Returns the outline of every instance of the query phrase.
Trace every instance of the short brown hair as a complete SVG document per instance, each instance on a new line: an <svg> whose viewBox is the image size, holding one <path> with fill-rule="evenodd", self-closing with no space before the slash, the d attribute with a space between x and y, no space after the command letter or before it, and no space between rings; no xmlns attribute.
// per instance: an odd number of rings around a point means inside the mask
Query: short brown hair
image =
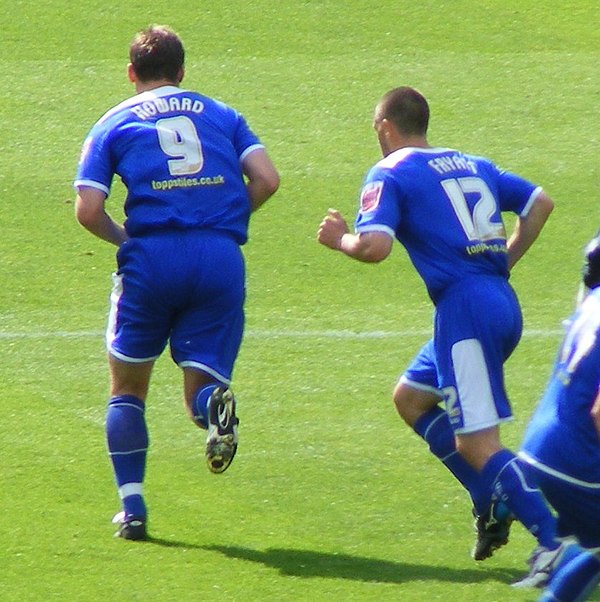
<svg viewBox="0 0 600 602"><path fill-rule="evenodd" d="M410 135L426 135L429 121L429 106L424 96L413 88L404 86L392 89L383 96L379 104L379 111L380 117L385 118L393 123L400 133Z"/></svg>
<svg viewBox="0 0 600 602"><path fill-rule="evenodd" d="M142 81L152 81L164 79L178 83L179 74L184 62L184 48L179 36L167 26L153 25L136 34L130 46L129 55L130 61L137 76Z"/></svg>

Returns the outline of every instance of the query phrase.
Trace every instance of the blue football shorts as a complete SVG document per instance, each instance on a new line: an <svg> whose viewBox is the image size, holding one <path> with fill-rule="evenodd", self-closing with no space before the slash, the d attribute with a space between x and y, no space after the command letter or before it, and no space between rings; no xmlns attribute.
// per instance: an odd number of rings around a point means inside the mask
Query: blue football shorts
<svg viewBox="0 0 600 602"><path fill-rule="evenodd" d="M114 274L106 336L108 350L116 358L125 362L138 363L154 360L159 357L169 341L172 358L181 368L190 367L204 371L225 384L229 384L242 339L244 322L245 278L244 259L239 245L226 235L209 231L172 231L129 239L119 249L117 255L118 271Z"/></svg>
<svg viewBox="0 0 600 602"><path fill-rule="evenodd" d="M430 339L420 350L400 378L400 381L416 389L436 395L442 399L444 396L439 384L433 339Z"/></svg>
<svg viewBox="0 0 600 602"><path fill-rule="evenodd" d="M504 363L519 342L522 331L522 316L517 298L512 288L504 278L478 276L461 281L443 294L436 307L434 319L434 336L422 348L399 380L417 389L437 393L445 402L447 412L453 429L456 434L475 432L497 425L512 418L512 414L504 383Z"/></svg>
<svg viewBox="0 0 600 602"><path fill-rule="evenodd" d="M584 548L600 551L600 492L600 483L592 484L585 486L556 477L526 463L528 474L533 474L533 480L542 491L548 502L558 513L557 530L559 537L566 537L575 536Z"/></svg>

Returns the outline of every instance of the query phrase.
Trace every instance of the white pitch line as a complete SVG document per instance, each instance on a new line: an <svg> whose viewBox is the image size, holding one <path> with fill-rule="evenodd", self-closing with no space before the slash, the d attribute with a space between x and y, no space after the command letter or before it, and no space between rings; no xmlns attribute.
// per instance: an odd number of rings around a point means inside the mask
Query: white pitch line
<svg viewBox="0 0 600 602"><path fill-rule="evenodd" d="M34 339L57 338L86 338L103 336L103 332L89 331L44 331L22 332L12 331L14 332L4 332L0 331L0 339Z"/></svg>
<svg viewBox="0 0 600 602"><path fill-rule="evenodd" d="M432 334L430 329L419 329L399 331L361 331L339 330L270 330L250 329L245 332L245 337L252 338L327 339L349 340L399 338L410 336L417 336L428 337ZM0 340L67 338L77 339L82 338L99 338L104 337L104 332L98 331L70 331L4 332L0 331ZM564 331L557 329L530 329L523 332L523 337L530 338L552 338L563 335Z"/></svg>
<svg viewBox="0 0 600 602"><path fill-rule="evenodd" d="M336 330L314 331L264 330L250 330L245 333L245 336L251 338L309 338L356 339L376 339L395 338L411 336L418 336L429 337L432 333L432 329L413 329L415 330L393 331L362 331ZM537 329L532 329L523 331L523 337L543 338L560 336L564 334L564 331L557 329L553 330Z"/></svg>

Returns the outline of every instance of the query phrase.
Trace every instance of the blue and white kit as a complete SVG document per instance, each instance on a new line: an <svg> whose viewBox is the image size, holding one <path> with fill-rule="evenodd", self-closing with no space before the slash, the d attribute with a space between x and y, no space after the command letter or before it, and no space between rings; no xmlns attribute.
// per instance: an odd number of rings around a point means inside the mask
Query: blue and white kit
<svg viewBox="0 0 600 602"><path fill-rule="evenodd" d="M127 189L125 229L130 239L117 250L118 269L115 275L107 337L108 348L115 357L127 362L144 362L158 357L169 339L174 360L180 365L198 367L228 384L243 333L244 264L240 246L246 242L251 207L240 164L247 155L262 145L242 116L229 106L208 97L173 86L165 86L133 96L110 110L95 124L84 143L75 183L75 188L92 187L109 195L114 176L121 176Z"/></svg>
<svg viewBox="0 0 600 602"><path fill-rule="evenodd" d="M357 232L382 231L397 239L405 248L413 264L423 280L435 307L433 340L424 346L403 377L414 387L437 392L446 400L446 409L455 433L475 432L511 418L511 409L504 387L503 364L518 343L522 330L522 319L518 300L508 281L506 234L501 214L508 211L525 218L541 189L520 177L500 169L487 159L444 148L402 148L382 159L369 171L363 186L355 228Z"/></svg>
<svg viewBox="0 0 600 602"><path fill-rule="evenodd" d="M591 292L569 321L567 332L555 362L554 369L546 390L527 428L519 456L529 464L535 473L535 478L550 503L558 511L558 531L561 536L575 535L584 547L600 550L600 437L591 416L591 408L600 393L600 286Z"/></svg>

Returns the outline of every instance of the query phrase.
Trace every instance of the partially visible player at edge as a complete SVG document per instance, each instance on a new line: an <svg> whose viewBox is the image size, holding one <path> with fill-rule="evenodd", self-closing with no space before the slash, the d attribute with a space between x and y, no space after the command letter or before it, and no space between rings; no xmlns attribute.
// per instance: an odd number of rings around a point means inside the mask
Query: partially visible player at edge
<svg viewBox="0 0 600 602"><path fill-rule="evenodd" d="M217 474L227 469L237 449L237 421L234 398L229 386L243 334L245 285L244 262L240 247L246 242L249 216L277 191L280 177L261 143L238 112L216 100L179 87L184 75L184 48L178 36L168 27L155 25L137 34L130 45L128 74L137 94L108 111L93 127L85 141L75 182L77 220L92 234L119 247L107 331L107 344L111 381L105 431L122 508L113 521L119 524L117 536L137 540L147 538L148 515L143 493L148 437L144 414L152 367L169 340L172 359L182 368L185 405L193 423L208 431L206 450L208 468ZM124 226L116 222L104 209L115 173L121 177L127 189Z"/></svg>
<svg viewBox="0 0 600 602"><path fill-rule="evenodd" d="M554 205L549 196L540 188L515 175L499 169L491 161L450 149L430 146L427 139L429 108L426 100L415 88L401 87L387 92L376 106L373 125L384 157L370 170L363 185L354 233L350 233L346 221L338 211L330 209L319 227L318 242L361 262L380 262L391 253L394 237L403 245L426 286L435 307L434 334L399 381L392 396L400 416L429 444L430 449L468 490L473 502L478 535L473 555L476 560L482 560L507 541L509 524L513 516L519 519L546 549L558 549L554 520L538 489L528 487L514 454L501 444L499 425L513 417L504 386L503 365L519 341L522 330L522 317L517 297L508 282L509 272L538 237ZM507 243L501 212L511 211L517 215L516 228Z"/></svg>
<svg viewBox="0 0 600 602"><path fill-rule="evenodd" d="M571 558L567 553L562 559L556 559L548 550L536 549L530 561L531 573L516 585L546 587L540 602L569 602L586 600L600 581L600 231L586 247L580 303L574 314L567 323L567 331L557 356L553 372L545 392L527 428L519 456L526 462L534 480L558 514L558 535L564 538L574 537L585 551Z"/></svg>

